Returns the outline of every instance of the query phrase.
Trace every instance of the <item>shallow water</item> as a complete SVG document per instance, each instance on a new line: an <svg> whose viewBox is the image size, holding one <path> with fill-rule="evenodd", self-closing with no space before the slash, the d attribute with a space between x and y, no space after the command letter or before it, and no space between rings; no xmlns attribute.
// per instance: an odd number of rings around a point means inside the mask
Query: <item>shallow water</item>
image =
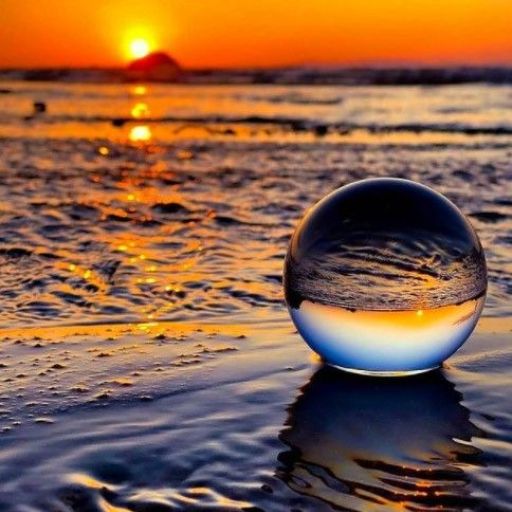
<svg viewBox="0 0 512 512"><path fill-rule="evenodd" d="M511 87L475 85L440 87L260 87L114 86L22 83L5 83L12 92L0 96L0 260L2 267L0 314L3 341L0 347L0 503L2 511L31 511L294 510L485 510L512 510L512 402L510 398L512 257ZM472 220L486 252L490 283L483 318L475 334L441 371L408 381L371 381L323 369L294 331L284 307L281 286L282 265L289 238L304 209L334 188L357 179L391 175L421 181L446 195ZM34 100L47 102L47 113L32 115Z"/></svg>

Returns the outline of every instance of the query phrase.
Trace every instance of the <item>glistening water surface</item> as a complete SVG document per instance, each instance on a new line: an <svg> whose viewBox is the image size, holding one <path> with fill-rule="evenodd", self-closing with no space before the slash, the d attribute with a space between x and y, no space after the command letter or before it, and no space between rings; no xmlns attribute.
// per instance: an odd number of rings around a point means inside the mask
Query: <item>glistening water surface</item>
<svg viewBox="0 0 512 512"><path fill-rule="evenodd" d="M3 82L8 93L0 95L0 282L2 341L0 348L0 510L8 512L137 512L181 510L321 511L326 510L511 510L512 424L511 376L512 198L512 87L476 85L439 87L115 86ZM289 322L281 291L282 264L290 236L304 210L333 189L358 179L385 176L411 178L437 189L461 208L477 229L488 258L489 288L481 323L469 341L441 371L405 381L369 381L323 369ZM33 114L32 101L46 101L47 113Z"/></svg>

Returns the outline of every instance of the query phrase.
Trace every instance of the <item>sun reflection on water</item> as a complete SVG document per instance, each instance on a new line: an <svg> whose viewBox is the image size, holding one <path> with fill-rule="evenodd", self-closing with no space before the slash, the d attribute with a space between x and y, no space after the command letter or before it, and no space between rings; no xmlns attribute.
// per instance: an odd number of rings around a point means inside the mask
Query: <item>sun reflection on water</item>
<svg viewBox="0 0 512 512"><path fill-rule="evenodd" d="M138 102L132 107L131 112L131 116L136 119L140 119L148 116L149 114L149 109L146 103L142 102Z"/></svg>
<svg viewBox="0 0 512 512"><path fill-rule="evenodd" d="M130 130L129 137L130 141L135 142L149 142L152 138L152 133L150 127L147 125L135 125Z"/></svg>
<svg viewBox="0 0 512 512"><path fill-rule="evenodd" d="M140 96L146 95L147 93L147 87L144 85L137 85L133 87L132 90L133 95Z"/></svg>

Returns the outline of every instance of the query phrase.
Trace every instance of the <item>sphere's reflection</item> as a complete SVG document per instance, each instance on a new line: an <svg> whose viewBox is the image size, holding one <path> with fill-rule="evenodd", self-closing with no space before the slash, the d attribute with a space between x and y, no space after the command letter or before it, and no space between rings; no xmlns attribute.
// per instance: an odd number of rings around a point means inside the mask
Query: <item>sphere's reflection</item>
<svg viewBox="0 0 512 512"><path fill-rule="evenodd" d="M315 374L291 408L287 427L281 432L281 440L291 448L279 455L281 466L278 471L281 478L295 491L316 497L332 506L355 510L374 511L398 509L398 504L411 510L431 510L436 507L445 510L464 510L478 503L470 494L470 477L463 468L479 463L480 452L471 445L471 439L478 431L470 421L469 412L461 403L462 396L440 371L401 380L373 379L346 374L324 367Z"/></svg>

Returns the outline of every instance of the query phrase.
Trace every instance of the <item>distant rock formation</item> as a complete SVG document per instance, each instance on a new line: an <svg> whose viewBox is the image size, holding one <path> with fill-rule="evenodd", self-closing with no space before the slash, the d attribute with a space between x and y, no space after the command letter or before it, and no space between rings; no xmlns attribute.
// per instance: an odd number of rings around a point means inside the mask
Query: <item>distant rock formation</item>
<svg viewBox="0 0 512 512"><path fill-rule="evenodd" d="M144 57L135 60L130 63L126 71L128 80L139 81L173 82L179 80L182 74L182 70L179 64L174 59L164 52L153 52Z"/></svg>

